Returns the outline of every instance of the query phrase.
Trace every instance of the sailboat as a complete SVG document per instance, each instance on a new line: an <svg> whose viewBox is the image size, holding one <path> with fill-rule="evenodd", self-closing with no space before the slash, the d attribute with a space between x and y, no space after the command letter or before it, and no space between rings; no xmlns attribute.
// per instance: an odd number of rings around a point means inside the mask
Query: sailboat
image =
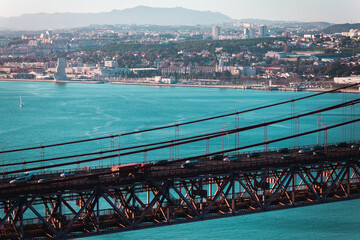
<svg viewBox="0 0 360 240"><path fill-rule="evenodd" d="M20 97L20 108L24 107L23 106L21 96Z"/></svg>

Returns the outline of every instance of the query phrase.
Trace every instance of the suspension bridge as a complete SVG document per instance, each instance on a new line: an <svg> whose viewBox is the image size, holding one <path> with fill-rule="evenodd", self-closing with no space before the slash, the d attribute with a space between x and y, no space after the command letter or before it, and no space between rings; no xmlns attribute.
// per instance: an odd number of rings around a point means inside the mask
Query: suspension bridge
<svg viewBox="0 0 360 240"><path fill-rule="evenodd" d="M349 87L358 86L355 84L345 87L272 104L194 120L145 129L105 135L99 137L5 149L6 142L2 149L2 175L0 181L0 239L45 239L49 238L64 239L125 231L253 213L360 198L360 158L359 141L355 133L359 120L355 106L360 102L359 98L323 107L299 113L294 110L296 102L310 100L324 94L330 94ZM245 126L239 126L239 117L243 114L274 108L286 104L291 104L291 113L286 116ZM225 130L226 123L219 131L195 133L189 136L179 135L180 127L223 119L228 117L235 117L234 128ZM156 133L165 129L175 129L173 138L159 140L122 147L115 139L142 133ZM72 152L63 148L76 149L76 145L109 140L112 144L110 148L97 151ZM288 135L269 139L268 128L274 124L290 122L291 127ZM331 144L327 140L327 133L335 129L344 128L343 139L346 134L346 126L353 136L347 141L337 141ZM263 131L263 141L240 144L240 134L257 129ZM317 128L299 132L299 120L310 116L317 116ZM342 110L341 121L328 125L321 122L321 114ZM317 144L310 146L299 146L298 139L302 137L317 134ZM180 153L193 144L205 145L205 150L191 155ZM169 150L169 157L165 159L163 155L157 159L149 159L148 154L161 150ZM24 162L11 156L28 155L40 150L41 155ZM141 154L144 158L137 161L121 164L120 159ZM272 144L291 141L291 146L273 149ZM57 148L62 149L55 155L44 155L48 151L56 152ZM218 139L215 145L210 152L210 144L213 139ZM228 147L224 147L224 137L229 139ZM230 135L235 143L230 146ZM324 135L324 140L321 144L320 134Z"/></svg>

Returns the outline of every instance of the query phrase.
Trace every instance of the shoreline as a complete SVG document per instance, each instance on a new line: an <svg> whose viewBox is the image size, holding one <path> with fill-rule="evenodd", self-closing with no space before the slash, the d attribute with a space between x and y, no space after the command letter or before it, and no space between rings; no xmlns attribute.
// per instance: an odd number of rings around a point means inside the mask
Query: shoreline
<svg viewBox="0 0 360 240"><path fill-rule="evenodd" d="M105 82L93 80L88 81L74 80L60 80L62 81L49 80L31 79L0 79L0 81L4 81L9 82L13 81L16 82L41 82L58 83L77 83L94 84L101 84Z"/></svg>
<svg viewBox="0 0 360 240"><path fill-rule="evenodd" d="M246 90L267 91L283 91L302 92L300 91L307 92L323 92L331 90L329 89L312 88L302 89L299 91L294 90L290 88L270 89L259 87L259 85L205 85L183 84L169 84L149 83L145 83L123 82L108 82L109 84L122 85L135 85L139 86L158 87L188 87L207 88L230 89ZM103 84L107 82L105 82L94 80L87 81L75 80L69 80L59 81L51 80L29 79L0 79L0 83L2 81L12 82L10 81L17 82L38 82L61 83L72 83L93 84ZM360 94L360 90L348 89L343 89L338 92L352 93L356 94ZM249 89L248 87L255 87Z"/></svg>
<svg viewBox="0 0 360 240"><path fill-rule="evenodd" d="M110 84L121 85L134 85L156 87L190 87L209 88L218 88L237 89L242 89L246 86L242 85L203 85L185 84L169 84L151 83L140 83L122 82L110 82Z"/></svg>
<svg viewBox="0 0 360 240"><path fill-rule="evenodd" d="M160 87L188 87L209 88L230 89L245 90L266 91L273 91L304 92L325 92L331 90L331 89L309 88L298 91L293 90L290 88L282 88L274 90L264 89L259 88L258 85L202 85L180 84L169 84L137 83L131 83L115 82L111 82L111 84L122 85L137 85L141 86ZM339 93L342 92L358 94L360 94L360 90L347 89L343 89L338 91ZM248 88L246 87L255 87L253 88Z"/></svg>

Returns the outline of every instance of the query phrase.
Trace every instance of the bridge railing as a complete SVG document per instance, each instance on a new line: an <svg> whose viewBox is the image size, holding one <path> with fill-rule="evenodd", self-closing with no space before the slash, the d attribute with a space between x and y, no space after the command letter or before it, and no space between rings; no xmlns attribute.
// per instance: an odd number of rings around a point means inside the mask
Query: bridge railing
<svg viewBox="0 0 360 240"><path fill-rule="evenodd" d="M241 162L250 162L254 160L246 158L247 155L253 153L259 153L261 157L262 156L266 156L268 160L273 158L272 157L270 153L273 153L279 150L281 148L272 148L265 152L260 150L258 150L241 152L241 153L234 155L239 157L241 160ZM74 169L70 170L75 172L80 175L83 174L87 174L100 172L111 169L112 165L107 165L105 166L94 166L90 167L80 166ZM41 178L41 176L46 177L60 177L60 174L69 170L55 170L53 171L45 171L37 172L35 173L38 178ZM303 148L310 148L317 145L304 145L300 147L297 147L289 148L290 151L292 151ZM15 178L20 176L23 174L16 174L12 175L8 175L4 182L8 182L12 179L16 179ZM348 141L347 143L350 148L351 143L352 144L356 144L360 142L358 141ZM156 163L156 161L149 161L149 163ZM303 158L303 156L298 156L295 158ZM310 156L306 156L306 159L312 158ZM313 156L314 160L315 159L319 157ZM333 144L328 144L328 146L331 146L335 144ZM326 158L327 156L326 155L322 158ZM275 158L274 160L276 164L277 163ZM324 146L323 144L320 145ZM276 157L279 158L279 156Z"/></svg>

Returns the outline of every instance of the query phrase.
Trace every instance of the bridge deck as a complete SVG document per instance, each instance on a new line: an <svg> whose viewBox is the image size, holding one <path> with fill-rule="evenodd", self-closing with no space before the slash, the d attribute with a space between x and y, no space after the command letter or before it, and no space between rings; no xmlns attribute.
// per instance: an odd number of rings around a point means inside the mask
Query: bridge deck
<svg viewBox="0 0 360 240"><path fill-rule="evenodd" d="M343 148L331 148L327 150L326 154L313 156L312 152L306 154L299 154L301 148L289 150L289 153L279 153L275 151L261 152L258 157L248 157L248 154L240 154L236 155L239 160L230 162L219 160L211 160L208 158L199 158L195 168L182 168L183 161L177 161L158 164L154 164L151 168L140 173L135 172L133 173L127 171L119 177L114 177L109 167L90 171L74 170L76 176L67 178L60 178L60 174L37 174L35 179L26 183L16 184L9 184L7 179L5 183L0 184L0 201L4 199L7 200L20 195L33 194L49 194L67 190L70 191L84 191L102 185L110 185L115 186L132 184L135 182L142 181L145 177L153 179L182 178L189 178L203 175L227 173L230 171L251 171L269 168L273 169L287 167L294 165L318 164L325 161L328 162L344 157L349 158L358 156L359 149L353 149L349 147ZM46 182L38 183L38 179L46 179ZM285 155L290 156L289 158L281 159Z"/></svg>
<svg viewBox="0 0 360 240"><path fill-rule="evenodd" d="M75 176L63 179L53 174L36 176L39 178L48 178L47 182L38 183L36 179L25 184L13 185L3 182L0 186L0 207L4 213L0 215L1 239L12 239L40 237L66 238L118 231L123 231L149 227L251 213L360 197L360 152L358 148L328 148L323 155L299 154L296 148L287 153L280 153L273 151L262 153L257 157L248 157L244 154L237 155L237 161L210 160L209 158L199 158L195 168L182 168L183 162L179 161L151 165L141 170L112 173L109 168L99 169L95 173L80 171ZM291 157L282 158L283 154Z"/></svg>

